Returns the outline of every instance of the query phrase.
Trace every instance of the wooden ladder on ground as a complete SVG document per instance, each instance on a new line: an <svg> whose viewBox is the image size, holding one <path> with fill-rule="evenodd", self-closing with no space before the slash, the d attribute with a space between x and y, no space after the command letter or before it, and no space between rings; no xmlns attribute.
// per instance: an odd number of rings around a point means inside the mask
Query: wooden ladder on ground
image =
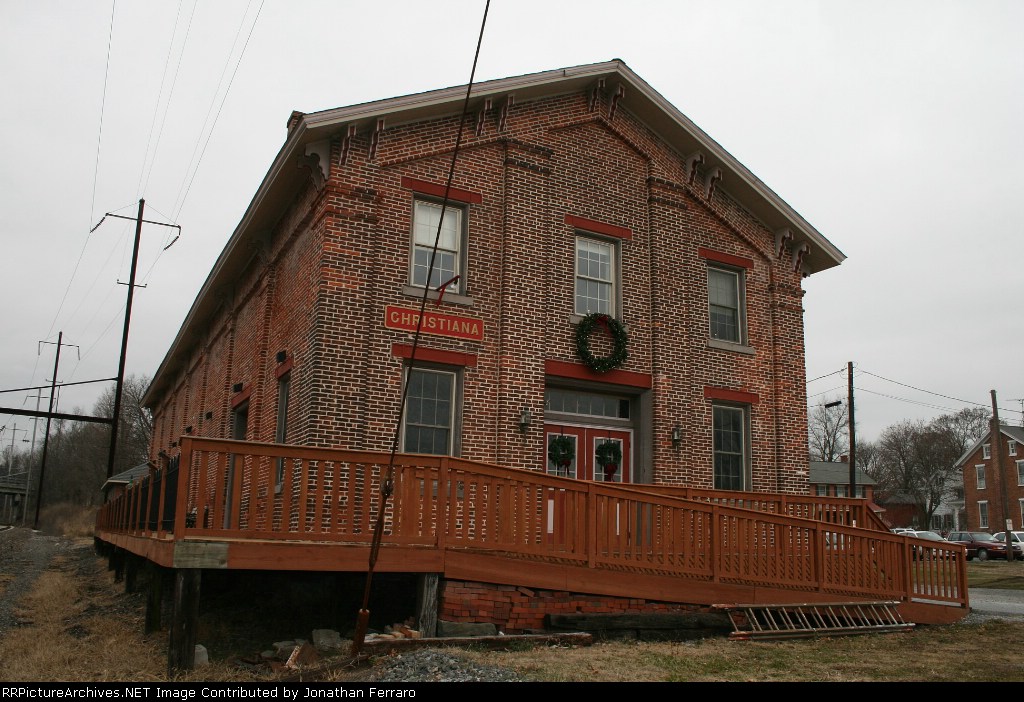
<svg viewBox="0 0 1024 702"><path fill-rule="evenodd" d="M734 628L729 638L733 640L753 640L799 638L907 631L914 627L913 623L904 622L897 608L899 602L895 601L867 602L780 604L750 604L714 605L714 607L728 612Z"/></svg>

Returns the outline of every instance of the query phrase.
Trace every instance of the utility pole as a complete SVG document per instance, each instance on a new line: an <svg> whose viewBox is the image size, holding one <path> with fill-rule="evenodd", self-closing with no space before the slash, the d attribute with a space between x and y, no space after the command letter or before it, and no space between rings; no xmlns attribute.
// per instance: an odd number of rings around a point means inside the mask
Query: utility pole
<svg viewBox="0 0 1024 702"><path fill-rule="evenodd" d="M25 503L22 512L22 526L25 526L30 499L32 480L32 459L34 456L34 451L36 439L36 434L38 422L38 416L33 418L33 427L30 451L30 459L27 464ZM36 411L38 414L41 397L41 392L37 392L35 396L36 400ZM34 396L28 395L26 400Z"/></svg>
<svg viewBox="0 0 1024 702"><path fill-rule="evenodd" d="M992 457L995 473L999 480L1002 498L1002 516L1004 520L1005 540L1007 548L1007 562L1014 561L1012 533L1012 520L1010 516L1008 498L1007 475L1009 471L1003 471L1001 427L999 421L995 389L990 391L992 403L991 436Z"/></svg>
<svg viewBox="0 0 1024 702"><path fill-rule="evenodd" d="M855 426L854 403L854 395L853 362L848 362L848 418L849 444L849 477L850 497L856 497L856 449Z"/></svg>
<svg viewBox="0 0 1024 702"><path fill-rule="evenodd" d="M144 210L144 199L140 199L133 248L132 260L130 273L119 363L116 385L112 420L107 472L107 479L113 475L116 453L126 359L127 347L136 277Z"/></svg>
<svg viewBox="0 0 1024 702"><path fill-rule="evenodd" d="M55 358L55 362L51 386L44 444L39 479L39 486L37 490L37 494L34 525L33 529L38 530L39 526L39 516L42 497L43 482L45 471L47 458L49 438L53 409L54 400L56 392L56 386L63 332L59 333Z"/></svg>
<svg viewBox="0 0 1024 702"><path fill-rule="evenodd" d="M134 218L107 212L102 220L90 231L95 231L107 216L135 221L136 225L132 259L124 321L118 372L116 383L107 471L107 478L112 476L115 462L126 361L127 348L134 293L135 287L145 287L135 285L142 228L143 223L176 228L180 235L181 227L177 225L158 222L143 219L145 204L144 199L139 199L138 214ZM179 237L175 237L164 249L168 249Z"/></svg>

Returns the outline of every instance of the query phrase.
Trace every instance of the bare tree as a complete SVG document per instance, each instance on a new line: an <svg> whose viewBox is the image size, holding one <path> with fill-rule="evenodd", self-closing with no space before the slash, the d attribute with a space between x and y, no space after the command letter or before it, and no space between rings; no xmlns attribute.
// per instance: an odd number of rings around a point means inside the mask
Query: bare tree
<svg viewBox="0 0 1024 702"><path fill-rule="evenodd" d="M808 418L809 448L811 459L830 462L836 461L849 450L848 420L847 405L837 398L824 398L810 410Z"/></svg>
<svg viewBox="0 0 1024 702"><path fill-rule="evenodd" d="M905 421L888 427L882 434L877 444L877 456L867 454L862 460L875 461L866 471L878 481L880 494L901 495L913 501L917 509L920 523L929 524L934 514L951 492L951 488L960 478L953 465L972 442L984 433L988 415L984 410L966 409L954 414L943 415L928 423ZM864 449L858 445L859 460Z"/></svg>

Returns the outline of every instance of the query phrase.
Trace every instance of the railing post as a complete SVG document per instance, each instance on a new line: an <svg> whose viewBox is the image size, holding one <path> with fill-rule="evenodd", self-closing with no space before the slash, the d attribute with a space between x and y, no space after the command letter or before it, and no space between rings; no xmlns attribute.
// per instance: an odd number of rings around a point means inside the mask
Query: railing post
<svg viewBox="0 0 1024 702"><path fill-rule="evenodd" d="M586 534L584 535L584 546L587 559L588 567L592 568L596 567L597 529L597 514L596 503L597 497L595 489L596 484L591 481L587 481L587 495L585 503L586 515Z"/></svg>
<svg viewBox="0 0 1024 702"><path fill-rule="evenodd" d="M821 522L815 522L812 527L812 531L814 539L814 549L812 553L814 554L814 576L818 591L821 592L825 590L825 540L821 533Z"/></svg>
<svg viewBox="0 0 1024 702"><path fill-rule="evenodd" d="M182 437L180 443L178 475L178 483L176 501L174 532L174 540L178 541L184 538L189 479L192 463L193 439L189 437Z"/></svg>
<svg viewBox="0 0 1024 702"><path fill-rule="evenodd" d="M446 456L441 458L438 470L438 487L437 516L435 520L435 543L443 558L446 545L446 537L449 527L449 492L451 488L449 458Z"/></svg>
<svg viewBox="0 0 1024 702"><path fill-rule="evenodd" d="M710 561L712 572L712 582L718 583L720 581L721 559L721 547L722 531L720 521L719 507L717 503L711 503L711 537L710 541L711 549ZM716 549L716 544L720 547Z"/></svg>
<svg viewBox="0 0 1024 702"><path fill-rule="evenodd" d="M157 512L157 520L155 534L156 538L161 538L163 530L163 523L165 508L164 504L165 500L165 494L167 475L167 467L157 471L154 475L154 481L158 473L160 477L158 485L154 486L157 490L158 503Z"/></svg>

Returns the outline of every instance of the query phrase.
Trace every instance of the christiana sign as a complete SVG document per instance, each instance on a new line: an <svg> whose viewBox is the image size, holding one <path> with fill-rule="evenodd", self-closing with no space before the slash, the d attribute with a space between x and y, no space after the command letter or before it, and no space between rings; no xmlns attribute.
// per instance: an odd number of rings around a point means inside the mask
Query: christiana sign
<svg viewBox="0 0 1024 702"><path fill-rule="evenodd" d="M421 331L426 334L481 341L484 337L483 324L481 320L425 311ZM385 310L385 328L416 332L420 311L392 306L387 306Z"/></svg>

